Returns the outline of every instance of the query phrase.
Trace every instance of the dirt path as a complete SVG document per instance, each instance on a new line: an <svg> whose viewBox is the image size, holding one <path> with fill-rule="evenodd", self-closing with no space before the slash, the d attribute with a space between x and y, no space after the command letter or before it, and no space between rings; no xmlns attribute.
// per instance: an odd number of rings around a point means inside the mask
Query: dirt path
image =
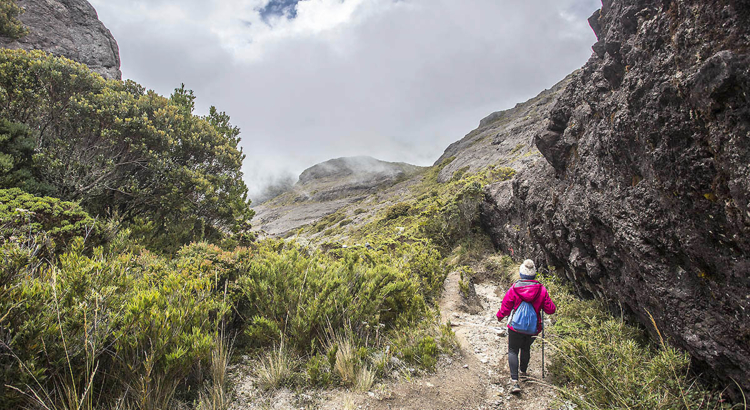
<svg viewBox="0 0 750 410"><path fill-rule="evenodd" d="M394 409L548 409L550 402L555 398L554 390L532 380L522 384L522 393L516 396L509 393L509 374L507 362L507 340L505 323L499 323L494 316L499 308L504 290L498 297L494 284L475 284L476 296L468 305L460 294L459 285L460 275L455 272L450 274L446 281L440 305L443 323L450 321L460 344L460 349L454 356L442 359L435 374L415 380L387 383L370 393L357 395L340 392L329 397L321 409L341 409L345 400L348 408L381 410ZM541 346L536 342L532 349L532 358L528 372L533 379L541 379Z"/></svg>
<svg viewBox="0 0 750 410"><path fill-rule="evenodd" d="M441 358L434 374L410 380L387 381L376 385L368 393L355 393L344 389L296 393L286 390L277 391L272 397L266 397L261 404L248 397L244 404L235 403L234 409L262 408L281 409L319 409L323 410L352 409L388 410L393 409L435 410L474 409L548 409L555 396L554 390L535 381L541 379L541 345L537 341L532 347L532 357L528 372L532 380L522 383L522 394L514 395L509 393L509 374L507 362L507 340L505 323L498 323L494 316L500 305L504 288L497 296L495 284L479 283L475 285L476 295L469 304L462 297L458 285L460 277L459 273L451 273L446 280L440 306L443 324L450 320L460 345L454 356ZM239 390L254 390L249 386L237 386Z"/></svg>

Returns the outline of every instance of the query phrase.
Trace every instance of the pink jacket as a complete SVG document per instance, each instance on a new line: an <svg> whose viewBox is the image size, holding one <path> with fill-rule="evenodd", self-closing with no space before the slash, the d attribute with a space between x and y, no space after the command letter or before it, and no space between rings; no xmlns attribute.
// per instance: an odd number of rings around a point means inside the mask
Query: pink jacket
<svg viewBox="0 0 750 410"><path fill-rule="evenodd" d="M556 310L556 306L552 301L545 287L539 282L535 280L519 280L511 286L505 295L502 301L501 307L496 315L499 321L510 315L511 311L518 308L523 300L531 303L535 310L538 318L537 335L542 329L540 310L544 310L546 314L554 314ZM509 322L508 328L515 331Z"/></svg>

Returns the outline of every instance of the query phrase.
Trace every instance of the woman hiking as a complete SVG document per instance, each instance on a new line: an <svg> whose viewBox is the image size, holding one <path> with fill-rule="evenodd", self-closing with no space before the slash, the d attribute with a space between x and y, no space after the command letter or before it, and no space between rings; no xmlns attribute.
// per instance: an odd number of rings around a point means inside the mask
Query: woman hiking
<svg viewBox="0 0 750 410"><path fill-rule="evenodd" d="M530 348L536 337L542 330L542 321L540 310L548 314L554 314L557 308L549 296L547 289L536 279L536 269L533 260L524 260L519 269L520 279L513 284L503 298L500 310L495 314L499 322L506 317L513 315L508 321L508 360L511 377L511 393L517 394L521 391L519 383L519 366L521 379L527 378L527 371L530 358ZM533 314L536 315L536 326L534 326ZM520 365L519 362L519 350L520 352ZM527 302L524 306L523 302Z"/></svg>

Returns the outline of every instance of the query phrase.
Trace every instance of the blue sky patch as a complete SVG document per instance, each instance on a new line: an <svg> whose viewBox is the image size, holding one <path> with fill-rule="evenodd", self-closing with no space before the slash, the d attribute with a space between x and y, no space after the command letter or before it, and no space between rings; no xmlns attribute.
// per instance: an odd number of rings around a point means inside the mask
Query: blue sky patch
<svg viewBox="0 0 750 410"><path fill-rule="evenodd" d="M275 16L282 16L286 15L288 18L293 19L297 17L297 11L296 7L300 0L271 0L266 6L259 10L261 18L268 23L268 19Z"/></svg>

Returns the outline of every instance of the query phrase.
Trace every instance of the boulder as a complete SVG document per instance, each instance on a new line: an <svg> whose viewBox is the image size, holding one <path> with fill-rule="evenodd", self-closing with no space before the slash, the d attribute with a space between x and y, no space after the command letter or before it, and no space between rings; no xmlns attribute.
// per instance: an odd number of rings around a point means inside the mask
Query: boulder
<svg viewBox="0 0 750 410"><path fill-rule="evenodd" d="M99 19L93 6L85 0L17 0L17 4L26 11L18 18L30 32L18 40L0 36L0 47L4 48L32 50L37 49L59 56L63 56L87 65L94 71L109 79L121 79L119 49L116 41L110 32Z"/></svg>

